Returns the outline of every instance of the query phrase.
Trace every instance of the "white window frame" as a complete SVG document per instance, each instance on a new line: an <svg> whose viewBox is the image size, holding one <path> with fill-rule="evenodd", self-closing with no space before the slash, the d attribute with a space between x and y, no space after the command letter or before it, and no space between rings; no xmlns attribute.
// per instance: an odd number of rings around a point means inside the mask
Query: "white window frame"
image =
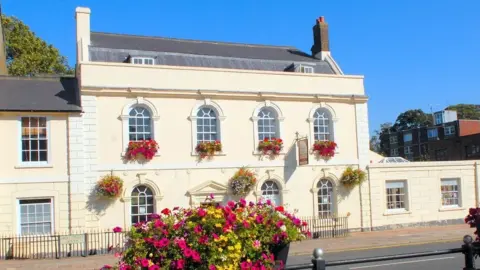
<svg viewBox="0 0 480 270"><path fill-rule="evenodd" d="M222 152L215 153L214 155L222 156L227 154L225 147L225 143L223 140L222 131L223 133L223 123L226 118L224 114L223 110L218 103L207 98L203 100L196 103L192 109L188 118L191 122L192 133L191 138L191 156L199 156L195 149L197 145L197 120L198 118L197 114L199 110L203 107L208 107L214 110L216 114L217 118L217 138L222 144Z"/></svg>
<svg viewBox="0 0 480 270"><path fill-rule="evenodd" d="M438 138L438 129L436 128L431 128L427 130L427 135L429 139L434 139ZM432 134L434 131L434 135Z"/></svg>
<svg viewBox="0 0 480 270"><path fill-rule="evenodd" d="M21 206L20 201L23 200L33 200L50 199L51 227L50 233L44 234L42 235L47 235L54 234L55 232L55 215L54 198L52 197L26 197L24 198L18 198L16 199L17 209L17 213L16 217L17 221L17 234L23 236L22 233L21 226L22 228L21 215ZM37 234L35 234L27 234L24 236L33 236Z"/></svg>
<svg viewBox="0 0 480 270"><path fill-rule="evenodd" d="M51 151L52 147L51 148L52 143L51 128L51 117L42 115L25 115L18 117L18 148L17 153L18 151L18 157L17 161L18 165L14 167L17 168L41 167L52 167L52 155ZM22 118L45 118L46 122L47 136L46 135L47 143L47 161L28 161L24 162L22 159Z"/></svg>
<svg viewBox="0 0 480 270"><path fill-rule="evenodd" d="M285 182L280 176L273 173L268 173L268 176L261 178L260 178L255 187L253 194L254 195L256 200L263 198L263 192L261 188L265 181L272 181L276 183L278 188L279 188L279 197L282 204L282 205L289 204L286 200L286 196L285 196L288 192Z"/></svg>
<svg viewBox="0 0 480 270"><path fill-rule="evenodd" d="M412 132L407 132L409 133L405 133L403 136L404 143L405 142L412 142L413 138L413 136ZM405 139L409 137L409 138L411 139L407 140Z"/></svg>
<svg viewBox="0 0 480 270"><path fill-rule="evenodd" d="M137 223L133 223L132 220L134 216L138 217L141 216L145 216L147 217L145 221L148 221L148 216L155 213L159 212L157 208L156 210L155 194L155 190L150 187L149 185L139 184L138 183L130 192L130 210L131 208L130 215L130 222L132 225ZM140 199L141 196L132 197L132 192L140 187L143 187L149 190L153 194L151 195L147 195L144 197L149 197L152 199L152 203L148 205L148 202L145 202L145 204L140 204L138 201L136 205L132 205L132 200L133 198ZM152 209L151 213L147 213L149 212L145 209L147 212L134 214L132 210L134 206L138 207L138 209L143 206L147 207L151 205Z"/></svg>
<svg viewBox="0 0 480 270"><path fill-rule="evenodd" d="M413 154L412 150L412 146L406 146L405 145L404 150L405 155L408 155Z"/></svg>
<svg viewBox="0 0 480 270"><path fill-rule="evenodd" d="M386 180L384 183L384 204L385 211L384 215L395 214L409 213L410 201L408 180L397 180L391 179L393 180ZM403 200L404 204L404 208L397 208L389 209L387 205L388 203L388 194L387 189L389 185L389 183L401 183L403 184L404 192L404 198Z"/></svg>
<svg viewBox="0 0 480 270"><path fill-rule="evenodd" d="M130 62L131 64L142 65L155 65L155 59L152 57L131 57ZM141 63L135 63L134 64L135 60L141 60ZM151 59L152 63L151 64L147 63L146 62L146 61L150 61Z"/></svg>
<svg viewBox="0 0 480 270"><path fill-rule="evenodd" d="M160 140L159 136L159 126L158 121L160 117L156 108L152 102L141 97L138 97L134 100L129 102L124 106L121 114L119 118L122 122L122 145L121 156L124 156L129 143L129 121L130 117L129 113L133 106L141 106L148 109L150 111L152 122L151 133L152 131L152 137L158 144ZM156 152L156 156L160 156L160 151Z"/></svg>
<svg viewBox="0 0 480 270"><path fill-rule="evenodd" d="M314 73L314 67L312 66L301 64L299 65L297 65L295 69L296 72L304 73L308 73L310 74Z"/></svg>
<svg viewBox="0 0 480 270"><path fill-rule="evenodd" d="M251 120L253 124L254 140L254 146L253 155L262 155L262 152L258 151L259 138L258 137L258 122L259 118L258 116L260 111L265 107L275 111L277 115L277 121L278 137L285 141L283 129L283 123L285 118L283 115L283 113L278 105L268 100L265 101L257 105L257 106L254 110L252 115ZM280 153L281 154L285 154L286 148L285 143L284 146Z"/></svg>
<svg viewBox="0 0 480 270"><path fill-rule="evenodd" d="M391 156L394 157L398 157L399 155L399 153L398 148L392 148L391 151Z"/></svg>
<svg viewBox="0 0 480 270"><path fill-rule="evenodd" d="M447 136L451 136L455 135L456 129L456 127L452 125L448 125L450 126L445 126L444 131L444 135Z"/></svg>
<svg viewBox="0 0 480 270"><path fill-rule="evenodd" d="M150 109L150 108L147 107L143 105L133 105L130 107L129 116L129 123L131 119L133 119L138 118L135 116L131 116L130 113L134 110L143 110L147 111L149 115L149 119L150 123L149 122L150 130L150 138L154 140L155 136L153 125L152 113ZM129 129L129 142L130 141L130 135L136 135L136 137L140 137L139 136L143 137L147 137L148 136L143 136L141 135L146 135L149 133L143 132L139 132L137 131L132 133ZM141 117L139 117L145 119L147 118ZM129 124L129 128L130 128L130 122Z"/></svg>
<svg viewBox="0 0 480 270"><path fill-rule="evenodd" d="M456 177L446 177L440 179L440 203L441 209L461 208L462 206L462 190L461 179ZM457 193L458 204L454 204L446 205L443 204L443 194L442 187L444 186L444 182L454 182L452 181L456 182L457 189L456 193Z"/></svg>
<svg viewBox="0 0 480 270"><path fill-rule="evenodd" d="M392 137L392 134L389 138L390 144L393 144L398 143L398 139L397 135L393 135Z"/></svg>

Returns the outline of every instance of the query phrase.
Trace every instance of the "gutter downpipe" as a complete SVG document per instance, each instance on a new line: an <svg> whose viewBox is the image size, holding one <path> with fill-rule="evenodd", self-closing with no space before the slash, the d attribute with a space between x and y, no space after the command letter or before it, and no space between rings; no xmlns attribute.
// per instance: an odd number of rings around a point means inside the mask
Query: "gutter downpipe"
<svg viewBox="0 0 480 270"><path fill-rule="evenodd" d="M475 189L475 195L476 207L480 207L479 201L480 195L480 164L477 160L475 163L474 161L474 166L475 184L476 188Z"/></svg>
<svg viewBox="0 0 480 270"><path fill-rule="evenodd" d="M370 231L373 231L373 225L372 208L372 204L371 191L370 170L370 166L367 166L368 181L368 185L369 197L368 195L369 200L370 212L369 210L370 227Z"/></svg>
<svg viewBox="0 0 480 270"><path fill-rule="evenodd" d="M68 230L69 234L72 234L72 206L71 185L71 170L70 149L70 133L69 135L70 127L70 123L68 115L67 117L67 139L66 137L67 143L67 166L68 184L67 188L68 196Z"/></svg>

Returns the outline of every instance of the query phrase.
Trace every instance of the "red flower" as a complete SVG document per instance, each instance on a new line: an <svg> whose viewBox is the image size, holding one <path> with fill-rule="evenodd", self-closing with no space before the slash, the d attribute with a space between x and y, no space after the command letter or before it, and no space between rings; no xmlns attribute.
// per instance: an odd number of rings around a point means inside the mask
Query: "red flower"
<svg viewBox="0 0 480 270"><path fill-rule="evenodd" d="M116 233L122 232L122 228L117 226L118 227L113 228L113 232Z"/></svg>
<svg viewBox="0 0 480 270"><path fill-rule="evenodd" d="M334 156L335 154L335 150L337 146L337 144L335 142L331 141L316 141L313 146L313 150L312 151L317 155L326 158L330 158Z"/></svg>
<svg viewBox="0 0 480 270"><path fill-rule="evenodd" d="M159 147L156 141L154 140L145 140L141 141L133 141L129 142L128 148L127 148L125 156L125 159L130 160L137 160L142 158L142 157L147 160L152 160L155 155L158 151Z"/></svg>
<svg viewBox="0 0 480 270"><path fill-rule="evenodd" d="M167 208L164 209L160 212L165 215L170 215L171 211Z"/></svg>
<svg viewBox="0 0 480 270"><path fill-rule="evenodd" d="M265 155L278 155L283 148L283 140L279 138L264 138L264 140L259 142L257 149L263 153Z"/></svg>
<svg viewBox="0 0 480 270"><path fill-rule="evenodd" d="M279 212L284 212L284 207L282 206L278 206L274 209Z"/></svg>
<svg viewBox="0 0 480 270"><path fill-rule="evenodd" d="M201 159L208 157L212 157L216 152L221 152L222 150L222 146L221 141L218 140L214 141L207 141L203 142L203 141L198 143L195 149L196 153L198 154Z"/></svg>

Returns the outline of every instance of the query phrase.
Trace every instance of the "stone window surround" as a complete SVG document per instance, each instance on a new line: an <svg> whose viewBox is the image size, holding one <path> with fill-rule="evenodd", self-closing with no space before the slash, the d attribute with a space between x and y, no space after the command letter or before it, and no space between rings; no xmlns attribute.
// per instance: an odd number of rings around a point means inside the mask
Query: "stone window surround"
<svg viewBox="0 0 480 270"><path fill-rule="evenodd" d="M214 155L226 155L225 146L224 142L222 140L223 123L226 118L222 109L219 104L212 100L208 98L197 102L195 106L192 109L189 117L188 118L191 122L192 133L191 138L191 156L198 156L198 153L196 153L195 149L197 145L197 121L198 117L197 114L200 108L204 107L208 107L214 110L216 114L217 118L217 133L218 139L222 144L222 152L216 153Z"/></svg>
<svg viewBox="0 0 480 270"><path fill-rule="evenodd" d="M126 183L121 201L124 203L124 221L125 227L133 225L131 222L131 194L133 190L136 186L142 185L146 186L151 189L153 193L154 203L154 212L158 214L161 210L161 206L160 203L164 197L157 185L151 180L145 178L146 173L137 173L137 179L131 181Z"/></svg>
<svg viewBox="0 0 480 270"><path fill-rule="evenodd" d="M129 121L130 117L129 114L131 109L135 106L140 106L144 107L150 111L152 120L152 126L151 130L152 134L152 137L155 141L155 135L159 133L159 128L158 121L160 117L156 108L154 104L150 101L141 97L137 97L135 100L131 101L124 106L121 114L119 118L122 122L122 144L123 148L121 154L123 156L125 155L129 142ZM160 151L156 152L156 156L160 156Z"/></svg>
<svg viewBox="0 0 480 270"><path fill-rule="evenodd" d="M258 115L261 110L266 107L275 111L277 115L277 119L278 131L279 138L284 139L282 136L284 135L283 128L283 122L285 118L282 111L278 105L274 103L269 100L265 100L265 101L258 104L254 110L252 114L251 120L253 124L254 140L254 144L253 155L262 155L262 152L258 151L259 138L258 137L258 121L259 119ZM280 153L284 155L287 152L284 146Z"/></svg>
<svg viewBox="0 0 480 270"><path fill-rule="evenodd" d="M336 216L338 213L337 197L338 179L333 173L326 173L327 169L323 169L323 176L317 177L315 181L313 181L311 190L309 191L312 193L313 199L313 216L316 217L318 216L318 193L319 189L317 186L318 182L324 179L325 179L331 182L333 191L332 198L332 210L333 216Z"/></svg>
<svg viewBox="0 0 480 270"><path fill-rule="evenodd" d="M411 213L410 209L411 205L410 186L407 179L386 179L382 184L382 188L383 192L382 201L383 208L385 209L383 214L384 216L395 215L409 214ZM405 209L387 209L387 194L386 190L387 182L403 182L405 185Z"/></svg>
<svg viewBox="0 0 480 270"><path fill-rule="evenodd" d="M274 171L272 170L267 170L267 175L263 177L258 180L254 190L253 193L254 196L257 201L262 197L262 192L261 188L264 182L268 181L272 181L276 183L279 189L279 194L282 205L286 203L285 196L288 192L289 191L286 186L285 183L284 179L278 175L271 173Z"/></svg>

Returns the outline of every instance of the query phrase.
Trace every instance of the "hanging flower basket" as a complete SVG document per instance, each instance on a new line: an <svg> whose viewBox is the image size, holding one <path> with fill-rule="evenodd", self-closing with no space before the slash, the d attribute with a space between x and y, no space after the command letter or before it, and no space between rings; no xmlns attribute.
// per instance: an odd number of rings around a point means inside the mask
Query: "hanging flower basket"
<svg viewBox="0 0 480 270"><path fill-rule="evenodd" d="M116 198L120 196L122 192L123 186L123 181L120 177L112 175L105 175L97 182L96 189L96 194L103 197L110 198Z"/></svg>
<svg viewBox="0 0 480 270"><path fill-rule="evenodd" d="M366 174L363 170L359 169L353 169L349 166L343 173L340 179L340 183L344 186L348 188L352 188L356 186L361 184L366 178Z"/></svg>
<svg viewBox="0 0 480 270"><path fill-rule="evenodd" d="M274 138L268 139L270 138L265 138L264 140L260 141L258 146L257 149L265 155L271 155L275 156L280 154L280 152L283 148L283 140L279 138Z"/></svg>
<svg viewBox="0 0 480 270"><path fill-rule="evenodd" d="M215 153L223 151L222 150L222 143L217 140L212 142L208 141L204 142L199 142L196 147L195 150L198 155L199 155L200 159L209 158L213 157Z"/></svg>
<svg viewBox="0 0 480 270"><path fill-rule="evenodd" d="M230 180L230 187L233 195L236 195L245 196L251 191L255 184L257 179L256 178L255 173L248 169L244 168L240 168L234 175Z"/></svg>
<svg viewBox="0 0 480 270"><path fill-rule="evenodd" d="M125 158L125 159L130 161L139 160L146 160L148 161L152 159L158 151L159 147L158 143L154 140L145 140L141 141L130 141L126 151Z"/></svg>
<svg viewBox="0 0 480 270"><path fill-rule="evenodd" d="M279 251L293 242L303 240L309 235L307 223L281 207L274 207L270 201L263 203L246 202L242 199L238 202L230 201L225 205L205 205L201 207L164 209L161 214L152 214L148 221L135 224L126 233L125 249L120 256L118 264L112 267L116 269L207 269L211 270L230 269L277 269L274 261L283 259Z"/></svg>
<svg viewBox="0 0 480 270"><path fill-rule="evenodd" d="M337 144L333 141L315 141L315 142L312 147L312 149L313 153L319 157L321 157L327 159L333 158L335 154L335 150L337 146Z"/></svg>

